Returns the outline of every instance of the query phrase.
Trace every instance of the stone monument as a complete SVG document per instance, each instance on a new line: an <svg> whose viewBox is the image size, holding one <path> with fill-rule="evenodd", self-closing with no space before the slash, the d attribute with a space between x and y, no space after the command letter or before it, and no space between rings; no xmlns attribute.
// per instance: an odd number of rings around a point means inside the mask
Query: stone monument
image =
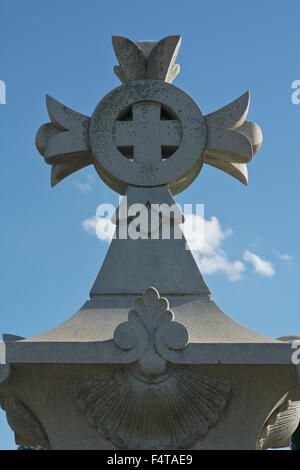
<svg viewBox="0 0 300 470"><path fill-rule="evenodd" d="M293 363L290 339L275 340L246 329L225 315L211 299L211 294L190 251L186 247L185 236L177 237L185 220L173 197L193 183L205 163L211 165L247 184L247 164L263 143L259 125L246 120L249 106L249 92L219 110L204 116L192 98L171 84L181 68L175 62L181 40L180 36L170 36L158 41L133 41L122 37L113 37L113 46L119 63L114 69L122 84L101 100L91 118L70 109L47 95L47 105L50 121L39 129L36 139L37 148L51 168L52 187L77 170L93 164L100 178L113 190L126 197L127 206L138 204L148 209L162 205L175 211L159 211L157 228L144 231L138 239L119 236L136 218L121 210L122 202L113 219L116 233L90 293L90 298L77 313L64 323L40 335L27 339L6 334L1 345L0 400L18 445L38 445L50 449L262 449L287 445L300 417L299 366ZM171 226L169 238L160 237L165 218Z"/></svg>

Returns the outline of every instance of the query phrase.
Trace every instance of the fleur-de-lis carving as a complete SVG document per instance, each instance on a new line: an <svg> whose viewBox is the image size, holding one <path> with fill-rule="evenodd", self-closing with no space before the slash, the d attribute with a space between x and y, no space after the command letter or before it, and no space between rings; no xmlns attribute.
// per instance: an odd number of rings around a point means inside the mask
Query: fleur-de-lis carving
<svg viewBox="0 0 300 470"><path fill-rule="evenodd" d="M114 71L123 84L132 80L147 79L159 79L171 83L180 71L180 66L175 62L181 43L181 37L177 35L166 37L158 42L154 41L140 41L134 42L127 38L118 36L113 36L112 40L114 49L120 65L114 67Z"/></svg>
<svg viewBox="0 0 300 470"><path fill-rule="evenodd" d="M128 321L121 324L117 327L114 333L114 341L117 346L125 350L129 350L136 349L139 353L139 362L141 373L147 376L158 376L164 373L166 365L166 361L163 356L163 352L166 347L172 350L180 350L186 347L189 339L187 329L181 324L174 321L174 314L169 308L169 303L167 299L159 295L158 291L151 286L143 295L135 300L133 309L129 311L128 317Z"/></svg>

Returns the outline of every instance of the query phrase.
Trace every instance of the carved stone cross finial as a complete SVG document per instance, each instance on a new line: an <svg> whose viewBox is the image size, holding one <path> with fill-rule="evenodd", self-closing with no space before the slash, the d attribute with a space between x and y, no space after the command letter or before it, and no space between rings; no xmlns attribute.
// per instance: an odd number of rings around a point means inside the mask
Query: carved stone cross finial
<svg viewBox="0 0 300 470"><path fill-rule="evenodd" d="M246 184L248 180L247 171L247 164L259 149L262 142L262 135L258 125L246 120L249 107L249 96L248 92L222 109L204 116L196 103L181 90L170 84L179 72L179 66L174 63L180 46L180 36L168 36L157 43L153 41L139 41L135 43L126 38L113 37L113 45L120 64L114 68L116 73L124 85L114 90L100 101L91 118L70 109L48 96L47 107L51 122L42 126L37 133L36 144L39 151L44 157L46 162L52 165L51 182L53 186L70 174L92 163L105 183L120 194L124 194L130 185L138 187L154 187L166 185L173 195L181 192L196 178L204 163L211 165L224 171Z"/></svg>

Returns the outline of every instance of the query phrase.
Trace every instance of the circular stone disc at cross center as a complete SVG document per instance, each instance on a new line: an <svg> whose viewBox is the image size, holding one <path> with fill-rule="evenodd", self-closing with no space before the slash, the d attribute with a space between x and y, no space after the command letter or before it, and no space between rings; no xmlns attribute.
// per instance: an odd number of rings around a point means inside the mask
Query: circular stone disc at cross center
<svg viewBox="0 0 300 470"><path fill-rule="evenodd" d="M125 185L146 186L156 186L178 182L186 175L194 171L196 176L202 167L203 161L202 154L205 148L207 135L205 119L196 103L185 93L176 87L159 80L136 80L116 89L107 95L97 106L92 116L89 128L89 135L95 166L100 176L112 187L114 179Z"/></svg>

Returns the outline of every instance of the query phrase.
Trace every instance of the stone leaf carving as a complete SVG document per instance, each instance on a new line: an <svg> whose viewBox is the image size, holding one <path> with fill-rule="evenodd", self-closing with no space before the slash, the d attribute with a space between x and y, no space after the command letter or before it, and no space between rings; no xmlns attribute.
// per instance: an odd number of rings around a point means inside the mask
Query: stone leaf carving
<svg viewBox="0 0 300 470"><path fill-rule="evenodd" d="M84 411L90 424L95 427L106 439L111 440L116 447L132 449L169 449L188 448L198 439L205 437L210 427L215 425L229 398L230 386L229 382L211 377L198 375L189 371L174 368L169 370L158 378L145 380L135 369L125 368L94 376L82 376L74 385L74 389L79 405Z"/></svg>
<svg viewBox="0 0 300 470"><path fill-rule="evenodd" d="M236 100L226 106L215 112L205 116L208 133L208 140L206 148L204 152L204 163L208 164L222 170L247 185L248 181L247 163L251 160L253 156L260 148L263 140L260 128L256 123L246 120L249 108L250 100L250 93L247 92Z"/></svg>
<svg viewBox="0 0 300 470"><path fill-rule="evenodd" d="M90 118L82 114L76 112L60 103L51 97L46 95L46 103L48 112L51 122L41 126L36 135L36 146L41 155L43 155L46 163L52 165L51 178L51 185L52 187L74 172L92 164L92 157L89 144L88 133L88 127Z"/></svg>
<svg viewBox="0 0 300 470"><path fill-rule="evenodd" d="M4 398L0 400L0 405L6 413L8 423L14 432L15 434L15 440L16 444L28 446L39 445L44 448L50 449L49 441L46 433L38 419L35 415L26 405L16 398Z"/></svg>
<svg viewBox="0 0 300 470"><path fill-rule="evenodd" d="M181 37L177 35L165 37L158 42L154 41L140 41L134 42L127 38L113 35L112 40L113 46L120 65L114 67L115 73L121 81L124 84L132 80L147 79L159 79L171 83L180 71L180 66L175 62L181 43Z"/></svg>
<svg viewBox="0 0 300 470"><path fill-rule="evenodd" d="M266 422L261 432L258 442L257 448L260 450L265 450L271 448L280 448L289 446L291 437L298 427L300 418L300 401L287 400L274 411Z"/></svg>
<svg viewBox="0 0 300 470"><path fill-rule="evenodd" d="M114 333L114 341L117 346L127 351L134 350L138 352L140 371L146 376L158 376L164 373L166 366L166 361L164 357L164 353L165 349L178 350L185 348L188 343L188 333L185 327L181 324L174 321L174 314L169 308L169 304L168 300L160 295L155 288L149 287L143 295L135 300L133 309L129 311L128 317L128 321L121 324L117 327Z"/></svg>

